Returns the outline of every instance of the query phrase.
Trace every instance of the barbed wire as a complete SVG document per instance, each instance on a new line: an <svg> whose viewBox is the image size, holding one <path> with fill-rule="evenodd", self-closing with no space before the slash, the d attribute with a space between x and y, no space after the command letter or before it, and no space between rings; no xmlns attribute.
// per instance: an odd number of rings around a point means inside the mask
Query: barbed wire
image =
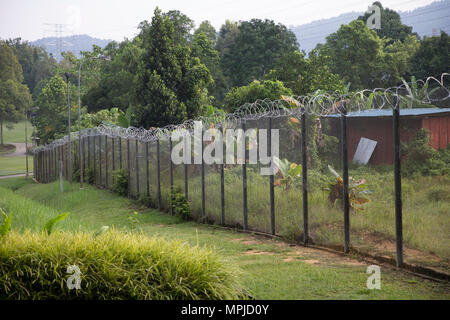
<svg viewBox="0 0 450 320"><path fill-rule="evenodd" d="M346 112L356 113L372 109L403 108L411 108L415 105L431 105L435 103L450 100L450 90L448 81L450 77L450 73L443 73L439 78L429 77L424 80L419 80L408 83L404 82L400 86L387 88L366 89L359 91L346 93L317 91L309 95L289 97L277 100L266 99L244 104L233 113L217 113L207 116L202 116L195 120L189 119L178 125L169 125L159 128L148 129L131 127L125 128L110 124L102 124L95 128L88 128L71 134L72 141L85 137L103 135L111 137L120 137L126 139L134 139L144 142L150 142L169 139L170 135L176 131L187 133L192 133L197 122L204 126L213 127L233 128L246 121L257 120L262 118L299 117L304 113L315 116L320 117L332 114L342 114L344 102ZM45 150L50 150L68 143L70 137L66 136L47 145L35 147L32 152L36 153Z"/></svg>

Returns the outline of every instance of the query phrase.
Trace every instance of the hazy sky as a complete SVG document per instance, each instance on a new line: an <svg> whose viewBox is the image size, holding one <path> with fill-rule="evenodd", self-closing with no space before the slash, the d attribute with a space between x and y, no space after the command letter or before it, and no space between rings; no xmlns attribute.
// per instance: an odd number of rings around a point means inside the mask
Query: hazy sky
<svg viewBox="0 0 450 320"><path fill-rule="evenodd" d="M361 0L212 0L167 0L161 1L141 0L0 0L0 39L20 37L26 40L34 40L55 34L53 26L44 24L67 24L63 35L82 34L88 34L95 37L121 41L125 37L133 37L137 32L136 26L143 20L150 20L156 5L164 11L173 10L179 10L194 20L197 26L202 20L209 20L217 30L226 19L237 20L248 20L252 18L271 19L289 26L298 25L325 18L329 18L349 11L365 11L374 0L367 1ZM407 11L433 2L436 0L382 0L382 6L397 10Z"/></svg>

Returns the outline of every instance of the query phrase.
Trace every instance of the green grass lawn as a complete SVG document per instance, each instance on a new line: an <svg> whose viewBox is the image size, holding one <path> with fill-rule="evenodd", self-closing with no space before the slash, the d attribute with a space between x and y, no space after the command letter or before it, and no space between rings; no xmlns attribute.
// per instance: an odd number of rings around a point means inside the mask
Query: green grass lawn
<svg viewBox="0 0 450 320"><path fill-rule="evenodd" d="M71 216L59 224L57 228L72 231L78 230L89 231L99 230L103 225L114 226L120 230L132 230L169 239L180 239L192 245L211 247L231 263L236 265L242 270L242 282L256 299L450 299L450 287L445 284L430 281L388 268L381 267L381 290L368 290L366 286L367 277L366 270L367 264L354 259L299 246L291 246L283 242L228 230L219 227L203 225L192 222L185 222L176 217L150 209L139 208L134 201L116 195L106 190L101 190L88 185L82 191L75 182L71 187L67 182L61 195L58 183L36 184L24 178L0 180L0 187L9 188L0 190L0 206L12 214L12 229L20 231L30 228L38 231L48 218L62 212L69 211ZM136 210L138 222L131 218Z"/></svg>
<svg viewBox="0 0 450 320"><path fill-rule="evenodd" d="M21 174L26 172L26 156L9 157L5 156L0 156L0 176L4 176L16 174ZM33 157L29 155L28 158L29 173L33 173Z"/></svg>
<svg viewBox="0 0 450 320"><path fill-rule="evenodd" d="M11 124L14 126L13 127L12 129L8 129L4 124L3 128L3 134L4 142L7 143L25 143L25 120L22 120L15 124ZM31 139L33 130L32 126L30 122L28 122L28 126L27 130L28 140L29 144L31 145L32 140Z"/></svg>

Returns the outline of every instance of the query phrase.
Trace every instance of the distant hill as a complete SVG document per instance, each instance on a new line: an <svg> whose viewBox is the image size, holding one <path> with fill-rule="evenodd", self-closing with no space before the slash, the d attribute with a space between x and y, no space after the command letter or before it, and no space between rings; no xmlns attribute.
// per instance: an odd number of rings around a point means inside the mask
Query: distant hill
<svg viewBox="0 0 450 320"><path fill-rule="evenodd" d="M91 51L94 44L103 48L112 40L109 40L94 38L88 35L74 35L72 36L61 37L61 46L62 52L67 52L69 51L73 53L78 57L80 57L80 51ZM31 42L32 45L42 47L50 54L51 54L59 61L60 59L57 46L59 39L55 37L48 37L40 39Z"/></svg>
<svg viewBox="0 0 450 320"><path fill-rule="evenodd" d="M413 32L417 32L421 37L434 35L439 35L441 29L450 34L450 0L438 1L411 11L399 11L402 23L413 27ZM332 18L319 20L307 24L289 27L295 34L302 50L309 52L319 43L324 43L326 38L329 34L337 31L342 24L347 24L365 13L363 12L350 12Z"/></svg>

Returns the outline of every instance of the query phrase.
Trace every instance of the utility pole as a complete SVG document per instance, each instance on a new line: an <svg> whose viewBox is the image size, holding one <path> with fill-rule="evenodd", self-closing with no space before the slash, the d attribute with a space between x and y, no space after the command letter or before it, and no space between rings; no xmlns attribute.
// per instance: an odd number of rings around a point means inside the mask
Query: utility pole
<svg viewBox="0 0 450 320"><path fill-rule="evenodd" d="M69 181L71 185L72 183L72 163L71 144L71 127L70 106L69 83L70 73L65 73L65 75L67 83L67 91L68 111L68 137L69 157Z"/></svg>
<svg viewBox="0 0 450 320"><path fill-rule="evenodd" d="M27 132L28 114L28 110L26 110L26 114L25 129L25 143L26 165L26 178L28 178L29 167L28 166L28 149L27 136Z"/></svg>

